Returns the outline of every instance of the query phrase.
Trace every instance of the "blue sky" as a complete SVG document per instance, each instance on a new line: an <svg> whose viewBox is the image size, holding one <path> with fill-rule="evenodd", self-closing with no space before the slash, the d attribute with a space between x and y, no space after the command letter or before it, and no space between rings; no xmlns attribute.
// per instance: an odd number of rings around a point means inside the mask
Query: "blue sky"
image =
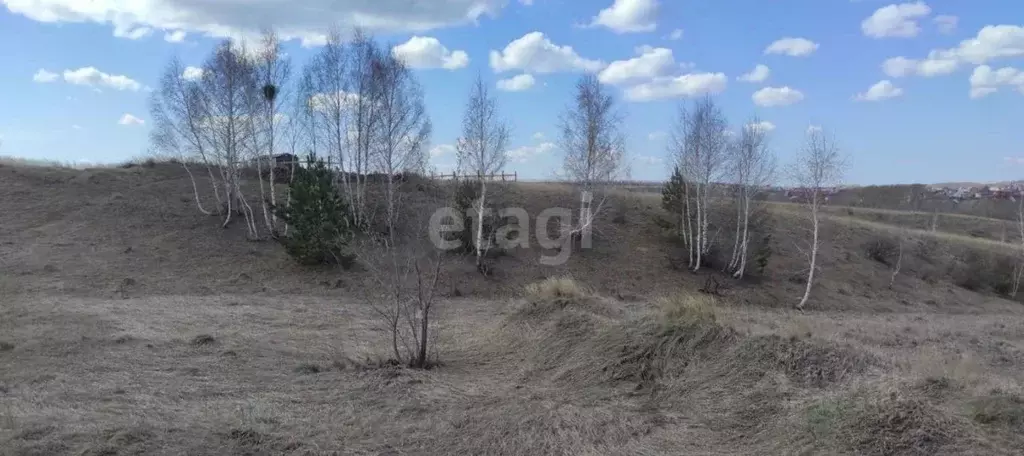
<svg viewBox="0 0 1024 456"><path fill-rule="evenodd" d="M186 65L199 65L216 42L226 36L248 36L272 24L288 41L285 49L299 67L316 51L316 44L328 27L362 25L383 42L401 46L423 85L433 126L434 164L443 169L453 161L450 145L458 138L462 111L471 82L479 74L494 87L503 112L513 126L510 169L530 178L552 177L562 162L555 135L558 116L571 98L572 85L583 72L596 72L621 102L633 179L665 179L672 159L665 147L678 104L709 92L716 98L736 128L755 115L770 125L771 145L783 164L794 155L811 125L831 130L851 160L845 182L859 184L1019 179L1024 172L1024 45L1024 2L1005 0L898 2L874 0L443 0L307 1L159 0L128 2L116 0L0 0L0 54L5 58L0 77L0 154L67 161L114 162L145 155L148 147L148 88L154 86L169 57L179 56ZM769 71L750 74L760 64Z"/></svg>

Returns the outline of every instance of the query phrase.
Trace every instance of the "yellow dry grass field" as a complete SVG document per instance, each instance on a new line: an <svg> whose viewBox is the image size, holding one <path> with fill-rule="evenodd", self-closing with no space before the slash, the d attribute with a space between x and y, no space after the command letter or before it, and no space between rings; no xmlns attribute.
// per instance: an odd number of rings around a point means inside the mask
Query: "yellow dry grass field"
<svg viewBox="0 0 1024 456"><path fill-rule="evenodd" d="M873 246L901 231L885 220L869 221L836 210L825 220L821 278L806 313L790 310L800 294L802 215L793 208L772 208L774 256L765 273L740 283L718 276L715 267L698 275L672 267L679 251L658 219L666 217L655 197L615 194L600 219L593 249L575 253L564 266L539 266L537 249L514 250L497 259L493 277L481 277L470 259L453 258L445 267L436 322L438 366L422 371L388 363L387 334L359 291L368 285L366 271L299 267L273 242L247 242L242 226L221 229L218 222L195 211L188 177L175 165L85 170L4 165L0 176L0 455L151 455L605 455L866 454L870 455L1021 454L1024 442L1024 306L1004 296L999 251L976 238L914 231L902 239L903 270L890 290L890 259ZM502 203L522 205L532 214L547 206L575 207L572 193L558 185L522 184L502 189ZM724 283L719 297L698 292L709 276Z"/></svg>

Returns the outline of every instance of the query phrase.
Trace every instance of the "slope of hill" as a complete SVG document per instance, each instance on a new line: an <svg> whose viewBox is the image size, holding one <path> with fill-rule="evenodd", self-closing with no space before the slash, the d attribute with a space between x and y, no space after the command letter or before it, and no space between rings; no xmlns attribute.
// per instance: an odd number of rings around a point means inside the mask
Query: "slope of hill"
<svg viewBox="0 0 1024 456"><path fill-rule="evenodd" d="M0 446L5 454L781 454L1014 454L1023 443L1024 306L999 297L1005 251L998 242L922 230L904 231L901 272L889 290L892 258L870 247L901 232L895 225L835 211L825 219L820 279L807 314L789 310L802 289L804 223L796 206L772 207L774 255L765 275L739 284L708 270L695 275L671 267L679 252L659 224L660 202L656 195L616 194L600 219L593 249L574 253L564 266L539 266L540 247L512 251L497 260L495 277L481 278L469 259L451 258L444 275L437 344L442 365L427 372L377 362L386 355L377 318L360 297L366 272L296 266L274 242L248 242L238 225L226 229L195 210L188 178L174 165L147 168L78 170L0 166L0 408ZM548 207L573 207L575 200L569 189L553 184L522 184L507 188L500 199L533 215ZM720 298L707 298L696 291L711 276L725 284ZM525 291L525 285L563 275L576 279Z"/></svg>

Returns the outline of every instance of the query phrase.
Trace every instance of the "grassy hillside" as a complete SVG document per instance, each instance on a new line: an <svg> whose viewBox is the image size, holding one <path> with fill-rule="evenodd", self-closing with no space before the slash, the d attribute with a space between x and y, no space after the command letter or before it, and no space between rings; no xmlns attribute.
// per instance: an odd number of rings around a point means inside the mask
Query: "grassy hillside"
<svg viewBox="0 0 1024 456"><path fill-rule="evenodd" d="M226 229L195 210L189 180L177 166L79 170L0 165L0 454L499 454L1016 454L1024 442L1024 305L1003 298L1011 244L963 231L984 221L944 222L936 233L915 228L919 215L832 208L824 221L821 275L806 314L790 310L803 287L805 220L797 205L770 205L774 255L764 275L740 283L720 277L712 267L698 275L672 267L679 255L656 194L619 193L599 219L594 248L573 254L564 266L539 266L540 247L514 250L497 259L494 277L482 278L469 258L450 257L443 274L437 345L442 365L424 372L383 363L387 350L379 319L360 297L369 282L366 271L298 267L275 242L247 242L241 225ZM499 200L536 214L548 207L574 207L575 194L559 184L523 184L506 187ZM903 245L901 273L890 290L892 252L877 245ZM722 296L710 297L696 291L711 276L723 282ZM435 189L412 187L409 201Z"/></svg>

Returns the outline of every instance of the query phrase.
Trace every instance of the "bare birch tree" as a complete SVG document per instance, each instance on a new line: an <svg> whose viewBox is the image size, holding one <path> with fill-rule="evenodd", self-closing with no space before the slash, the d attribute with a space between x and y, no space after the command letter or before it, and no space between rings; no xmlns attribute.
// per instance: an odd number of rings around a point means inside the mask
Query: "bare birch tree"
<svg viewBox="0 0 1024 456"><path fill-rule="evenodd" d="M699 270L712 245L709 230L712 205L711 192L714 185L720 181L726 170L726 164L728 140L727 135L727 122L720 109L709 96L695 102L692 109L688 110L685 106L681 107L673 136L673 146L677 161L685 172L684 179L693 186L687 189L687 202L692 201L694 210L692 223L688 222L690 229L688 246L691 250L691 268L695 271Z"/></svg>
<svg viewBox="0 0 1024 456"><path fill-rule="evenodd" d="M607 183L624 175L626 171L623 161L625 137L621 130L622 117L611 94L594 75L584 75L577 83L573 101L560 118L561 139L560 145L564 154L563 170L565 177L577 184L581 192L580 220L572 229L571 235L584 236L592 230L594 218L600 213L607 196ZM594 208L594 192L601 192L600 199Z"/></svg>
<svg viewBox="0 0 1024 456"><path fill-rule="evenodd" d="M808 251L808 274L805 291L796 308L802 310L809 299L818 266L817 263L820 244L819 230L820 224L820 209L824 203L830 189L840 183L845 167L845 161L835 140L831 135L821 130L813 130L808 132L805 144L792 169L792 178L799 185L811 219L811 230Z"/></svg>
<svg viewBox="0 0 1024 456"><path fill-rule="evenodd" d="M209 134L212 153L220 169L226 203L224 227L229 225L236 210L243 215L250 239L258 239L259 235L252 209L242 192L241 181L241 169L244 163L246 148L251 145L252 125L253 114L249 108L253 107L254 68L243 47L230 41L223 41L204 65L200 88L205 114L202 120L202 127Z"/></svg>
<svg viewBox="0 0 1024 456"><path fill-rule="evenodd" d="M184 73L185 69L177 58L173 58L167 66L161 78L159 87L150 99L150 110L154 125L151 135L151 142L157 151L178 159L189 176L192 184L196 204L199 211L207 215L219 214L223 203L219 189L222 184L219 179L220 172L214 173L214 168L219 168L219 164L213 155L210 133L204 129L206 116L205 105L199 85L195 81L186 79ZM198 164L206 169L217 206L215 210L209 210L204 207L195 176L189 165Z"/></svg>
<svg viewBox="0 0 1024 456"><path fill-rule="evenodd" d="M255 88L258 92L255 98L260 105L255 107L252 118L258 121L256 138L259 146L254 153L260 183L262 212L269 232L273 234L277 232L277 217L273 210L277 205L276 189L275 162L276 147L282 124L283 115L280 111L281 107L286 105L286 89L291 73L290 61L284 57L279 39L274 31L264 31L260 47L255 58ZM264 188L263 181L264 173L262 168L265 164L269 168L266 174L269 184L269 200Z"/></svg>
<svg viewBox="0 0 1024 456"><path fill-rule="evenodd" d="M747 267L750 236L749 228L754 200L774 178L776 161L768 146L767 131L761 127L759 119L755 118L743 127L737 139L730 148L732 165L737 195L737 214L736 233L732 258L728 268L736 279L741 279L744 275Z"/></svg>
<svg viewBox="0 0 1024 456"><path fill-rule="evenodd" d="M346 191L351 195L350 205L356 226L366 227L373 217L367 199L368 175L373 169L379 149L377 124L379 120L378 112L381 107L378 99L382 92L379 83L378 73L380 62L385 53L372 37L357 28L349 45L348 81L350 88L350 133L348 137L350 157L349 162L353 176Z"/></svg>
<svg viewBox="0 0 1024 456"><path fill-rule="evenodd" d="M502 171L507 161L507 147L509 135L509 125L499 116L496 99L491 95L482 78L478 76L470 95L463 118L463 133L457 144L458 167L461 171L476 175L479 187L479 196L475 206L475 254L478 268L482 265L483 258L490 244L489 237L485 246L484 220L486 215L487 183L489 175Z"/></svg>

